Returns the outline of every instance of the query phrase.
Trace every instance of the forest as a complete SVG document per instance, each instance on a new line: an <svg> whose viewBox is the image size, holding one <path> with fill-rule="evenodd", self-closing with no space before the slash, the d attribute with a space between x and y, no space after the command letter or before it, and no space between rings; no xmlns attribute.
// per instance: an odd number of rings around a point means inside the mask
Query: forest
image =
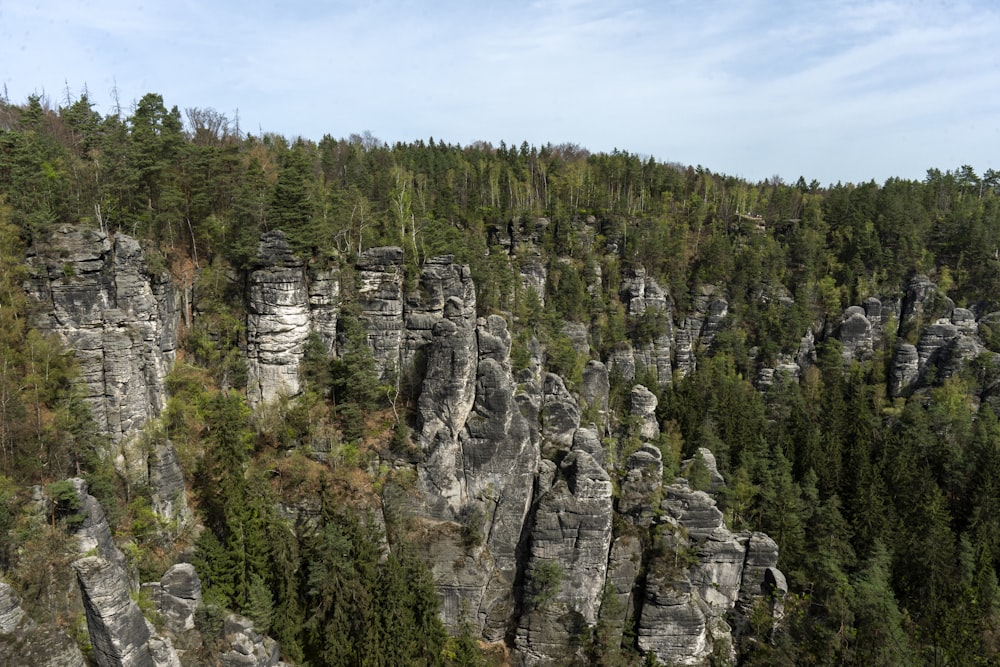
<svg viewBox="0 0 1000 667"><path fill-rule="evenodd" d="M1000 173L964 165L930 168L922 181L890 179L883 183L755 182L626 152L593 153L578 145L452 145L434 138L390 145L367 133L313 140L247 132L215 109L168 107L160 95L148 94L128 108L101 116L86 95L57 104L36 96L21 104L0 101L0 574L16 589L26 610L81 632L54 592L66 584L66 506L40 525L25 512L35 485L57 494L66 477L85 477L142 581L157 577L186 550L193 554L211 610L239 610L281 643L284 660L301 665L502 664L504 657L469 628L447 629L439 618L433 576L409 541L405 512L374 522L370 508L408 488L407 473L386 463L409 454L417 400L404 378L392 388L376 372L358 320L346 300L339 327L348 352L331 360L317 344L305 350L301 395L268 408L251 408L246 399L246 293L262 233L281 229L296 256L310 266L338 266L347 277L364 249L400 246L411 281L428 259L448 254L472 271L478 316L500 315L509 323L514 369L527 367L537 345L545 349L544 364L576 390L587 360L608 361L624 342L649 343L668 326L659 310L633 316L623 298L623 276L641 268L665 289L675 323L694 310L705 285L725 297L729 308L710 347L698 348L696 371L666 379L639 367L634 379L656 393L666 480L702 446L714 454L727 484L718 502L733 529L765 532L777 542L789 589L783 619L750 618L752 641L741 642L737 662L743 665L990 665L1000 658L1000 315L1000 228ZM143 437L172 440L202 527L164 539L145 488L132 486L105 455L107 443L80 396L77 363L60 341L37 330L25 288L27 256L65 225L138 238L153 268L194 294L196 316L180 326L181 350L168 378L168 407ZM929 372L911 392L890 392L895 351L900 343L917 344L924 326L955 307L975 313L984 350L945 378ZM916 275L936 286L922 320L889 323L868 356L846 362L835 333L845 310L872 297L900 299ZM621 646L603 646L598 627L582 653L590 665L656 664L627 630ZM632 381L612 372L610 407L613 437L625 444L636 427L627 414ZM760 371L794 359L807 332L815 338L815 360L795 379L758 387ZM281 509L306 496L315 501L315 531L295 535ZM521 280L530 258L544 267L544 294L535 293ZM584 325L590 352L577 350L563 325ZM334 443L322 459L307 454L320 440Z"/></svg>

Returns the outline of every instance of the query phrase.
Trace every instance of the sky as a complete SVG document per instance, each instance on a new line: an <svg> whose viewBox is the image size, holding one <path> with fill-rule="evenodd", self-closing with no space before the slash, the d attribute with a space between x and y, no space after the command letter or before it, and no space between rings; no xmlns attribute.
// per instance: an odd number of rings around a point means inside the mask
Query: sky
<svg viewBox="0 0 1000 667"><path fill-rule="evenodd" d="M594 152L620 150L756 181L777 176L790 183L801 177L825 184L924 178L928 169L1000 169L1000 4L993 0L727 0L373 1L149 0L139 3L110 0L0 0L0 82L10 102L23 103L30 94L44 94L55 107L87 91L98 112L111 114L116 96L125 112L148 91L162 94L166 106L211 108L239 119L242 131L314 139L369 133L388 143L434 138L448 143L577 144Z"/></svg>

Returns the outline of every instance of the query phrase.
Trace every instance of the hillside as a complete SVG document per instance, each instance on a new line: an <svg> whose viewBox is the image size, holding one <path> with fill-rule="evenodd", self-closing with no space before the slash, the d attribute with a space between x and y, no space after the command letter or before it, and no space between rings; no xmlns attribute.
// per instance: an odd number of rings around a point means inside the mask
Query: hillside
<svg viewBox="0 0 1000 667"><path fill-rule="evenodd" d="M757 183L625 153L593 154L578 146L384 144L369 135L311 141L248 135L211 109L169 109L151 93L127 116L99 116L85 97L56 110L37 100L0 107L0 590L0 657L25 656L34 664L442 664L607 665L990 664L996 657L1000 420L1000 175L966 167L880 184Z"/></svg>

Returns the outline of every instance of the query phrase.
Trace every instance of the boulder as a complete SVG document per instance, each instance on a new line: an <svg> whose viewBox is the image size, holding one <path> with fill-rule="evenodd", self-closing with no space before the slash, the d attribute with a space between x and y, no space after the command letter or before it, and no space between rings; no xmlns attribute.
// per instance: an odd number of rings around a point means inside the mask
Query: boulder
<svg viewBox="0 0 1000 667"><path fill-rule="evenodd" d="M113 563L98 556L91 556L73 562L79 582L95 661L99 667L145 667L154 663L149 648L150 633L139 607L130 599L128 589L119 569Z"/></svg>

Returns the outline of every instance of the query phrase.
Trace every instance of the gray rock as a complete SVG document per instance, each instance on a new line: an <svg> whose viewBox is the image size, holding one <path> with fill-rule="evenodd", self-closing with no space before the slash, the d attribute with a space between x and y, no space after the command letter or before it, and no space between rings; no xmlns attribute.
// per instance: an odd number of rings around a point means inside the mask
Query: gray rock
<svg viewBox="0 0 1000 667"><path fill-rule="evenodd" d="M186 525L192 517L187 502L183 476L172 444L168 439L155 445L148 459L149 471L148 475L151 492L153 511L165 521L172 522L179 527Z"/></svg>
<svg viewBox="0 0 1000 667"><path fill-rule="evenodd" d="M201 583L193 565L186 563L180 563L172 566L165 572L160 581L153 589L153 600L165 628L173 633L178 634L195 629L195 613L202 600Z"/></svg>
<svg viewBox="0 0 1000 667"><path fill-rule="evenodd" d="M69 480L73 485L79 499L79 505L77 513L82 516L82 520L74 530L78 540L78 552L82 555L96 555L112 564L116 569L127 587L127 562L124 555L115 544L103 509L99 502L92 496L88 494L87 484L83 479L73 478Z"/></svg>
<svg viewBox="0 0 1000 667"><path fill-rule="evenodd" d="M901 343L897 348L894 355L890 376L889 389L890 396L895 397L904 396L916 383L920 374L920 361L917 349L913 344Z"/></svg>
<svg viewBox="0 0 1000 667"><path fill-rule="evenodd" d="M643 385L635 385L630 392L630 414L638 419L640 424L639 437L645 441L650 441L659 437L660 431L656 416L656 410L658 403L657 397Z"/></svg>
<svg viewBox="0 0 1000 667"><path fill-rule="evenodd" d="M636 363L634 351L630 343L625 342L616 344L614 349L609 353L607 364L609 371L613 373L617 373L620 378L629 382L634 381L636 372Z"/></svg>
<svg viewBox="0 0 1000 667"><path fill-rule="evenodd" d="M462 319L474 326L476 306L475 291L469 267L455 264L453 256L448 255L426 259L421 272L419 290L407 298L404 311L404 336L399 367L405 370L410 368L417 353L429 345L433 337L433 326L442 318L455 319L457 313L447 312L449 302L458 308Z"/></svg>
<svg viewBox="0 0 1000 667"><path fill-rule="evenodd" d="M339 319L341 299L341 289L339 269L335 267L321 267L313 265L308 265L307 271L310 326L310 330L318 335L328 355L334 354L336 349L337 329Z"/></svg>
<svg viewBox="0 0 1000 667"><path fill-rule="evenodd" d="M299 368L310 329L310 297L304 265L291 252L282 231L270 231L262 236L259 248L258 261L261 267L251 273L249 279L249 300L247 306L247 356L249 376L248 401L251 405L274 401L282 395L292 397L299 393Z"/></svg>
<svg viewBox="0 0 1000 667"><path fill-rule="evenodd" d="M863 308L856 306L852 306L846 310L842 318L836 335L842 344L842 354L846 363L855 360L863 361L871 357L874 349L874 338L872 325L866 316Z"/></svg>
<svg viewBox="0 0 1000 667"><path fill-rule="evenodd" d="M576 401L566 388L562 378L552 372L545 375L543 387L543 397L541 417L541 432L544 443L542 454L548 458L553 458L555 452L561 449L569 449L572 445L573 434L580 424L580 410Z"/></svg>
<svg viewBox="0 0 1000 667"><path fill-rule="evenodd" d="M522 287L526 292L533 291L538 298L540 304L544 307L545 301L545 289L547 281L547 269L539 256L531 252L519 254L517 258L517 262L521 278Z"/></svg>
<svg viewBox="0 0 1000 667"><path fill-rule="evenodd" d="M110 667L147 666L154 663L149 648L150 633L141 612L135 602L130 599L127 587L117 566L101 557L93 556L78 560L73 563L80 585L95 661L99 667Z"/></svg>
<svg viewBox="0 0 1000 667"><path fill-rule="evenodd" d="M574 451L567 455L560 467L561 477L539 501L531 536L530 557L526 574L528 589L535 592L535 596L522 616L516 634L515 643L526 665L565 663L571 645L570 639L596 623L604 588L611 542L612 486L610 478L601 466L586 452ZM554 569L562 574L554 580L549 576Z"/></svg>
<svg viewBox="0 0 1000 667"><path fill-rule="evenodd" d="M135 481L144 483L145 458L134 450L134 437L145 422L159 414L166 402L164 380L176 354L179 313L175 292L167 276L151 272L138 242L119 232L113 242L102 232L67 226L57 229L46 244L32 248L26 262L30 273L24 287L38 307L33 323L39 330L56 334L78 359L84 400L91 409L100 428L111 438L117 467Z"/></svg>
<svg viewBox="0 0 1000 667"><path fill-rule="evenodd" d="M648 526L652 523L654 510L658 509L662 485L663 469L662 455L658 448L645 443L641 448L629 456L625 464L625 473L620 485L620 493L617 510L622 515L636 525Z"/></svg>
<svg viewBox="0 0 1000 667"><path fill-rule="evenodd" d="M599 427L602 433L607 422L610 391L610 379L607 367L598 360L590 360L583 369L580 393L586 407L595 407L600 419Z"/></svg>
<svg viewBox="0 0 1000 667"><path fill-rule="evenodd" d="M367 330L368 343L372 349L377 371L384 377L399 370L404 328L403 269L403 250L398 247L378 247L365 250L356 263L358 284L358 302L361 310L359 318Z"/></svg>
<svg viewBox="0 0 1000 667"><path fill-rule="evenodd" d="M963 308L956 308L952 311L951 318L951 322L964 334L972 334L976 333L978 327L974 313L970 310Z"/></svg>
<svg viewBox="0 0 1000 667"><path fill-rule="evenodd" d="M18 598L9 584L0 580L0 664L9 665L23 665L31 667L84 667L85 663L83 655L75 643L61 629L54 625L38 625L26 615L19 605Z"/></svg>
<svg viewBox="0 0 1000 667"><path fill-rule="evenodd" d="M246 618L235 614L230 614L225 620L223 628L224 639L230 648L221 654L219 659L222 667L273 667L279 663L280 657L280 647L277 642L269 637L262 635L254 629L253 622Z"/></svg>
<svg viewBox="0 0 1000 667"><path fill-rule="evenodd" d="M14 633L26 618L22 609L20 608L18 599L10 585L5 582L0 582L0 634L9 635Z"/></svg>
<svg viewBox="0 0 1000 667"><path fill-rule="evenodd" d="M476 387L478 360L475 323L459 313L451 319L440 319L434 328L432 341L426 353L426 370L418 403L419 434L417 439L424 456L423 464L419 469L419 484L431 516L440 519L454 519L467 499L461 478L464 467L459 440L477 396Z"/></svg>

